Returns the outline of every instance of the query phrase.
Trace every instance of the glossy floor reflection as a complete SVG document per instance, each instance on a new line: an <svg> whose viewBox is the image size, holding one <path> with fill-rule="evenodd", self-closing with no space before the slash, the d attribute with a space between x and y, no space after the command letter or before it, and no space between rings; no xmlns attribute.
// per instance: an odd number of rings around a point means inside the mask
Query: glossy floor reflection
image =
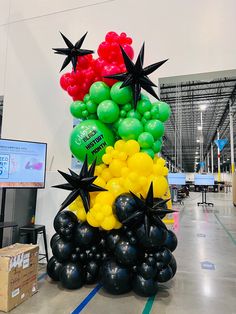
<svg viewBox="0 0 236 314"><path fill-rule="evenodd" d="M207 193L207 201L215 203L215 207L197 207L197 202L201 200L201 193L191 193L189 198L184 201L184 205L175 205L179 212L175 218L175 229L179 242L178 249L174 252L178 265L178 270L174 279L166 284L161 285L153 303L147 305L147 298L139 298L132 293L122 296L113 297L100 290L81 312L87 314L146 314L150 313L157 314L236 314L236 208L232 206L231 194L217 193ZM77 291L64 291L46 277L39 281L39 293L11 312L13 314L25 313L56 314L69 314L78 306L94 287L87 287Z"/></svg>

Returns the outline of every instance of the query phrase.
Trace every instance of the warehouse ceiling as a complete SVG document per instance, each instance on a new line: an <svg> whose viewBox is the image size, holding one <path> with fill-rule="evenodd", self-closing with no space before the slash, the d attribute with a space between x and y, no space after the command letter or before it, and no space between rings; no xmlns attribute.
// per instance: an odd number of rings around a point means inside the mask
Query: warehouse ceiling
<svg viewBox="0 0 236 314"><path fill-rule="evenodd" d="M164 155L171 158L174 163L176 158L178 167L183 169L186 172L191 172L195 170L196 164L200 160L196 158L199 154L200 142L199 144L200 134L198 127L201 123L201 108L203 104L206 110L202 111L203 121L203 152L204 156L210 151L211 143L217 138L217 129L219 128L220 134L220 138L227 138L230 143L229 124L229 105L232 100L233 112L236 113L236 75L228 77L224 77L211 79L199 79L199 74L197 79L185 81L177 80L173 83L173 77L168 84L168 79L160 80L160 96L161 100L166 102L171 106L172 114L170 120L166 123L166 127L163 151ZM222 159L221 157L222 166L230 163L230 144L228 143L222 152ZM217 160L217 151L215 143L214 145L214 163L216 166ZM234 133L236 136L236 123L234 123ZM175 142L177 149L177 153L175 153Z"/></svg>

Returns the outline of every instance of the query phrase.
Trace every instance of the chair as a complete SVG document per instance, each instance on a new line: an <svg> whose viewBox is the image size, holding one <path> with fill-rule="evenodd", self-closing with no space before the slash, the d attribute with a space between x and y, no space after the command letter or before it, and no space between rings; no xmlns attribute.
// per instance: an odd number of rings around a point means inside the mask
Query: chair
<svg viewBox="0 0 236 314"><path fill-rule="evenodd" d="M38 260L43 260L45 257L48 263L48 252L46 234L46 230L44 225L41 225L33 224L31 225L27 225L19 228L19 235L20 239L23 235L28 235L30 239L30 243L35 244L37 244L38 235L41 234L43 234L44 244L45 249L45 253L41 254L38 255L44 257Z"/></svg>

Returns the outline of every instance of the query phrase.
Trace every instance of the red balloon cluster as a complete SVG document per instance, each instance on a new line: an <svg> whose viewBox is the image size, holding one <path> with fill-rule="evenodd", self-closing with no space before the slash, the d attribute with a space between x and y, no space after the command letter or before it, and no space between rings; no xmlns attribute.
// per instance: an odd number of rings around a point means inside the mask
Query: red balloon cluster
<svg viewBox="0 0 236 314"><path fill-rule="evenodd" d="M107 32L105 39L99 46L97 51L99 57L95 60L92 55L87 55L79 57L78 58L76 69L76 72L72 71L72 72L63 74L60 79L60 84L63 89L67 91L70 96L75 100L83 100L84 96L89 92L89 89L92 84L97 81L104 81L107 85L112 86L116 81L112 79L103 78L106 76L114 74L121 73L126 71L120 47L121 46L125 51L130 58L133 59L134 53L132 46L132 39L125 34L127 33L122 33L119 35L114 32Z"/></svg>

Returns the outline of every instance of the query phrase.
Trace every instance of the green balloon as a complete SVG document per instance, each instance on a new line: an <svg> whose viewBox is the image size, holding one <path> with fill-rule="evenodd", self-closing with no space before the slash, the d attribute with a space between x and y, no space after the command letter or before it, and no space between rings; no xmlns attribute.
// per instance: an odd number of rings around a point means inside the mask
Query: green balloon
<svg viewBox="0 0 236 314"><path fill-rule="evenodd" d="M141 116L139 112L134 110L135 109L133 109L129 111L127 115L127 117L131 118L135 118L139 120L141 120Z"/></svg>
<svg viewBox="0 0 236 314"><path fill-rule="evenodd" d="M96 113L97 111L97 104L94 102L90 100L88 100L86 104L87 105L87 109L89 113Z"/></svg>
<svg viewBox="0 0 236 314"><path fill-rule="evenodd" d="M152 148L155 153L159 153L161 150L162 145L162 141L160 140L156 140L158 141L155 141L152 147Z"/></svg>
<svg viewBox="0 0 236 314"><path fill-rule="evenodd" d="M83 118L87 118L89 114L88 110L83 110L82 112L82 116Z"/></svg>
<svg viewBox="0 0 236 314"><path fill-rule="evenodd" d="M103 123L97 120L86 120L78 124L73 130L70 137L70 149L73 155L80 161L84 161L87 153L88 159L88 163L91 164L97 158L97 164L102 163L102 157L105 152L106 146L113 146L115 140L114 135L110 129Z"/></svg>
<svg viewBox="0 0 236 314"><path fill-rule="evenodd" d="M139 151L146 153L153 159L155 155L154 151L152 149L148 148L141 148L141 150Z"/></svg>
<svg viewBox="0 0 236 314"><path fill-rule="evenodd" d="M143 116L146 120L152 119L151 118L151 112L150 111L146 111Z"/></svg>
<svg viewBox="0 0 236 314"><path fill-rule="evenodd" d="M154 140L153 136L149 133L148 132L144 132L140 134L138 138L138 142L141 148L152 148L153 144L154 144Z"/></svg>
<svg viewBox="0 0 236 314"><path fill-rule="evenodd" d="M143 125L144 127L147 122L147 120L143 117L142 116L141 122Z"/></svg>
<svg viewBox="0 0 236 314"><path fill-rule="evenodd" d="M90 95L88 94L86 94L83 99L83 100L86 104L90 99Z"/></svg>
<svg viewBox="0 0 236 314"><path fill-rule="evenodd" d="M157 120L149 120L145 125L144 129L146 130L144 131L151 133L154 138L155 141L164 135L164 125L161 121Z"/></svg>
<svg viewBox="0 0 236 314"><path fill-rule="evenodd" d="M125 118L127 114L127 112L126 111L122 109L121 111L120 109L120 117Z"/></svg>
<svg viewBox="0 0 236 314"><path fill-rule="evenodd" d="M96 113L92 113L90 114L89 114L87 118L91 120L96 119L94 120L98 120L98 117Z"/></svg>
<svg viewBox="0 0 236 314"><path fill-rule="evenodd" d="M112 123L116 121L119 117L119 112L120 114L119 107L114 101L110 100L104 100L98 105L97 109L97 113L99 120L105 123Z"/></svg>
<svg viewBox="0 0 236 314"><path fill-rule="evenodd" d="M90 100L91 100L98 104L105 100L111 99L110 98L110 88L103 82L99 81L94 83L93 83L90 88L89 92L90 96Z"/></svg>
<svg viewBox="0 0 236 314"><path fill-rule="evenodd" d="M82 111L86 109L86 105L81 101L77 100L79 101L75 101L71 103L70 107L70 111L73 117L78 118L82 118Z"/></svg>
<svg viewBox="0 0 236 314"><path fill-rule="evenodd" d="M171 114L171 110L169 105L167 103L163 102L159 101L161 102L157 102L159 111L159 120L163 122L167 121L169 118Z"/></svg>
<svg viewBox="0 0 236 314"><path fill-rule="evenodd" d="M120 88L122 84L122 82L116 82L112 87L110 93L112 100L113 100L117 103L121 105L124 105L128 103L132 100L132 91L130 87L126 87Z"/></svg>
<svg viewBox="0 0 236 314"><path fill-rule="evenodd" d="M147 99L142 99L138 101L137 106L137 111L141 114L143 115L146 111L150 111L152 106L151 102Z"/></svg>
<svg viewBox="0 0 236 314"><path fill-rule="evenodd" d="M113 125L116 130L118 130L120 123L125 119L121 117L122 118L120 118L116 121L115 121Z"/></svg>
<svg viewBox="0 0 236 314"><path fill-rule="evenodd" d="M127 112L128 112L132 109L132 105L129 103L125 105L124 104L123 109Z"/></svg>
<svg viewBox="0 0 236 314"><path fill-rule="evenodd" d="M149 100L149 99L148 95L144 94L141 94L141 99Z"/></svg>
<svg viewBox="0 0 236 314"><path fill-rule="evenodd" d="M138 119L134 118L125 118L120 124L118 129L118 133L121 138L125 140L129 140L132 139L137 140L138 136L143 132L143 127L141 123Z"/></svg>

